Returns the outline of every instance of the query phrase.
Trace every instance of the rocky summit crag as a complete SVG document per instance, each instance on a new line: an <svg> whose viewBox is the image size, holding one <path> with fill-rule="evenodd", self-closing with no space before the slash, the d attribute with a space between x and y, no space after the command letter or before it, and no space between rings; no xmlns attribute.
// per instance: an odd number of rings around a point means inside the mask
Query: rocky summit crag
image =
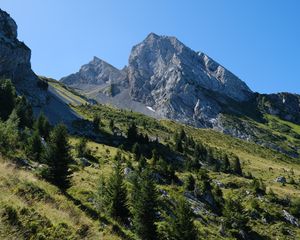
<svg viewBox="0 0 300 240"><path fill-rule="evenodd" d="M43 81L32 71L30 59L31 59L31 50L22 42L17 39L17 25L7 12L0 10L0 78L7 78L12 80L19 95L25 95L32 105L35 114L39 114L41 111L44 112L52 123L63 121L67 124L78 118L60 97L59 99L50 87L49 90L47 83Z"/></svg>
<svg viewBox="0 0 300 240"><path fill-rule="evenodd" d="M83 66L78 73L72 74L61 79L63 83L74 88L87 96L96 100L100 103L108 103L120 108L130 109L158 118L165 118L174 120L197 127L212 128L238 138L253 141L267 146L268 142L261 139L261 135L254 125L241 119L251 119L257 122L264 122L264 115L268 114L276 116L284 120L300 124L300 99L299 95L287 93L269 94L254 93L243 81L221 65L202 52L196 52L186 46L175 37L161 36L151 33L140 43L134 46L129 57L128 65L120 70L95 57L91 62ZM272 146L275 150L281 150L278 146Z"/></svg>
<svg viewBox="0 0 300 240"><path fill-rule="evenodd" d="M193 51L174 37L159 36L151 32L143 42L134 46L130 54L128 66L122 70L118 70L110 65L96 58L88 64L83 66L78 73L72 74L60 80L65 84L80 90L84 93L100 102L111 103L119 107L127 108L160 118L167 118L190 124L199 127L213 127L214 122L222 111L224 103L228 105L231 102L243 102L247 101L253 97L253 93L245 83L229 71L203 53Z"/></svg>

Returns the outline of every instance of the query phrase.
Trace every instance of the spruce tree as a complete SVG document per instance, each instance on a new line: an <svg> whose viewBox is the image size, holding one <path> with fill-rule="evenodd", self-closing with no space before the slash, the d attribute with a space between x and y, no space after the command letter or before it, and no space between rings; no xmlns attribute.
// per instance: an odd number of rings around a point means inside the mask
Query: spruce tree
<svg viewBox="0 0 300 240"><path fill-rule="evenodd" d="M87 139L83 138L82 137L79 141L79 142L76 146L76 150L78 158L79 157L85 157L87 156L89 151L88 152L87 143Z"/></svg>
<svg viewBox="0 0 300 240"><path fill-rule="evenodd" d="M232 165L233 172L241 176L242 175L242 171L241 164L239 158L235 156L233 160L233 165L232 163L233 167Z"/></svg>
<svg viewBox="0 0 300 240"><path fill-rule="evenodd" d="M45 160L49 167L49 171L46 177L48 180L59 187L64 190L68 187L69 183L69 176L70 174L68 170L71 159L69 152L70 147L69 146L68 139L67 130L65 126L59 123L52 131L50 135L50 139L46 151Z"/></svg>
<svg viewBox="0 0 300 240"><path fill-rule="evenodd" d="M153 179L149 170L144 170L141 174L141 176L137 177L133 182L133 187L131 197L132 195L131 202L131 210L133 218L133 223L134 229L136 233L141 239L146 240L153 240L157 239L157 232L156 228L155 223L157 219L156 215L157 207L157 193Z"/></svg>
<svg viewBox="0 0 300 240"><path fill-rule="evenodd" d="M38 131L36 130L35 130L32 135L29 139L28 138L27 145L25 148L26 152L32 159L36 161L40 161L43 151L43 147L44 149L42 142L41 143L41 138Z"/></svg>
<svg viewBox="0 0 300 240"><path fill-rule="evenodd" d="M183 152L183 150L182 141L179 137L175 143L175 151L177 151L181 153Z"/></svg>
<svg viewBox="0 0 300 240"><path fill-rule="evenodd" d="M129 127L127 131L127 139L131 142L133 143L137 141L138 139L138 131L135 123L132 123Z"/></svg>
<svg viewBox="0 0 300 240"><path fill-rule="evenodd" d="M16 102L16 92L14 87L11 81L7 79L0 79L0 120L7 120L15 106Z"/></svg>
<svg viewBox="0 0 300 240"><path fill-rule="evenodd" d="M105 196L104 196L107 207L108 214L112 217L117 220L121 220L122 222L126 223L129 216L129 212L127 204L127 192L126 187L124 181L124 176L123 169L121 165L121 161L115 161L115 164L113 173L108 180L106 187Z"/></svg>
<svg viewBox="0 0 300 240"><path fill-rule="evenodd" d="M197 232L195 226L193 222L193 213L190 206L189 205L186 200L182 197L180 197L177 202L175 208L173 212L173 216L169 218L169 227L170 225L169 239L176 240L181 240L185 239L190 240L196 240L197 238Z"/></svg>
<svg viewBox="0 0 300 240"><path fill-rule="evenodd" d="M94 132L99 132L101 125L101 119L99 115L97 114L95 114L93 118L93 128Z"/></svg>
<svg viewBox="0 0 300 240"><path fill-rule="evenodd" d="M227 173L230 172L230 167L231 169L230 164L227 154L226 153L223 157L223 163L222 170Z"/></svg>
<svg viewBox="0 0 300 240"><path fill-rule="evenodd" d="M43 113L41 113L38 117L35 123L34 124L34 128L39 131L40 136L45 137L43 138L48 139L50 132L50 124L49 122Z"/></svg>
<svg viewBox="0 0 300 240"><path fill-rule="evenodd" d="M17 101L15 109L18 116L20 120L19 127L24 128L24 127L28 127L31 128L33 123L33 112L31 107L24 96L20 96L22 97L17 98Z"/></svg>
<svg viewBox="0 0 300 240"><path fill-rule="evenodd" d="M112 119L110 119L109 123L109 127L112 132L114 129L114 120Z"/></svg>

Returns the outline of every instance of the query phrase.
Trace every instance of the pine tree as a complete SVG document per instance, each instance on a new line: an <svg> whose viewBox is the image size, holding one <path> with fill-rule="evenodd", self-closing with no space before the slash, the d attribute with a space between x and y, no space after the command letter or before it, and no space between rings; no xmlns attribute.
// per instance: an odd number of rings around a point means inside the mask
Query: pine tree
<svg viewBox="0 0 300 240"><path fill-rule="evenodd" d="M110 119L109 123L109 127L112 132L114 129L114 120L112 119Z"/></svg>
<svg viewBox="0 0 300 240"><path fill-rule="evenodd" d="M18 132L19 119L16 113L16 111L12 111L7 121L5 122L0 121L0 151L6 153L12 150L15 150L19 141L19 130Z"/></svg>
<svg viewBox="0 0 300 240"><path fill-rule="evenodd" d="M114 171L113 173L108 180L107 185L106 183L105 201L109 215L117 220L121 220L122 222L126 223L129 216L129 212L127 204L127 192L126 187L124 181L124 176L123 169L121 165L121 161L115 161Z"/></svg>
<svg viewBox="0 0 300 240"><path fill-rule="evenodd" d="M87 156L89 151L88 152L87 143L87 139L83 138L82 137L79 141L79 142L76 146L76 150L78 158L79 157L85 157Z"/></svg>
<svg viewBox="0 0 300 240"><path fill-rule="evenodd" d="M48 139L50 132L50 124L49 122L43 113L41 113L34 124L34 128L39 131L40 136L45 137L43 138Z"/></svg>
<svg viewBox="0 0 300 240"><path fill-rule="evenodd" d="M139 160L141 156L141 149L140 144L136 142L133 146L132 148L132 152L134 155L136 161L140 161Z"/></svg>
<svg viewBox="0 0 300 240"><path fill-rule="evenodd" d="M157 233L155 223L157 219L156 215L157 205L157 192L151 174L148 170L144 170L141 174L141 176L136 178L133 182L132 196L131 203L131 210L133 218L133 225L136 233L141 239L146 240L153 240L157 239Z"/></svg>
<svg viewBox="0 0 300 240"><path fill-rule="evenodd" d="M0 119L5 120L7 120L15 106L16 102L16 92L14 87L11 81L7 79L0 79Z"/></svg>
<svg viewBox="0 0 300 240"><path fill-rule="evenodd" d="M131 142L133 143L137 141L138 139L138 131L136 126L135 123L132 123L128 129L127 132L127 139Z"/></svg>
<svg viewBox="0 0 300 240"><path fill-rule="evenodd" d="M227 155L226 153L223 157L223 163L222 170L227 173L230 172L230 168L231 169L229 160Z"/></svg>
<svg viewBox="0 0 300 240"><path fill-rule="evenodd" d="M71 159L69 152L70 147L69 146L68 139L67 130L65 126L59 123L52 131L50 135L50 139L46 150L45 159L49 167L49 172L46 177L48 180L59 187L64 190L68 187L69 183L69 176L70 174L68 170Z"/></svg>
<svg viewBox="0 0 300 240"><path fill-rule="evenodd" d="M170 231L169 234L169 239L176 240L181 240L185 239L190 240L196 240L197 238L197 232L195 226L193 222L193 213L190 206L189 205L183 197L180 197L177 202L176 205L175 209L173 212L173 216L169 218Z"/></svg>
<svg viewBox="0 0 300 240"><path fill-rule="evenodd" d="M155 149L153 149L152 152L152 165L155 166L159 159L159 154L157 150Z"/></svg>
<svg viewBox="0 0 300 240"><path fill-rule="evenodd" d="M41 138L38 131L36 130L35 130L32 135L33 136L29 137L26 148L26 153L30 156L36 161L40 161L43 151L44 148L41 141Z"/></svg>
<svg viewBox="0 0 300 240"><path fill-rule="evenodd" d="M175 151L177 151L181 153L183 152L182 141L179 137L175 143Z"/></svg>
<svg viewBox="0 0 300 240"><path fill-rule="evenodd" d="M230 198L225 201L225 205L223 210L224 222L226 227L230 229L236 229L236 230L245 228L248 220L245 214L245 212L239 200L234 200Z"/></svg>
<svg viewBox="0 0 300 240"><path fill-rule="evenodd" d="M17 98L17 101L15 109L18 116L20 120L20 122L19 126L22 128L27 127L31 128L33 123L33 112L31 107L24 96L20 96L22 97Z"/></svg>
<svg viewBox="0 0 300 240"><path fill-rule="evenodd" d="M95 114L93 118L93 128L94 132L98 132L100 130L101 124L101 119L99 115L97 114Z"/></svg>
<svg viewBox="0 0 300 240"><path fill-rule="evenodd" d="M182 129L181 128L179 135L179 139L183 141L186 141L187 136L186 135L185 131Z"/></svg>
<svg viewBox="0 0 300 240"><path fill-rule="evenodd" d="M233 165L232 163L233 167L232 165L233 172L241 176L242 174L242 170L239 158L235 156L233 160Z"/></svg>

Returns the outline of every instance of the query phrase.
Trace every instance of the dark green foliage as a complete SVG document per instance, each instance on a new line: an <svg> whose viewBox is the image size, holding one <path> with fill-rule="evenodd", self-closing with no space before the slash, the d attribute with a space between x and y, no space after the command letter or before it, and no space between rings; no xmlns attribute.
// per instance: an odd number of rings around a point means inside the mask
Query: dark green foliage
<svg viewBox="0 0 300 240"><path fill-rule="evenodd" d="M101 120L100 115L96 114L95 114L93 118L93 128L94 132L99 132L99 131L101 127Z"/></svg>
<svg viewBox="0 0 300 240"><path fill-rule="evenodd" d="M256 179L254 178L252 182L251 187L256 194L264 195L266 192L266 187L262 180L263 179Z"/></svg>
<svg viewBox="0 0 300 240"><path fill-rule="evenodd" d="M296 217L299 218L300 216L300 198L297 198L295 199L291 202L290 213Z"/></svg>
<svg viewBox="0 0 300 240"><path fill-rule="evenodd" d="M0 120L7 120L9 116L14 108L16 103L16 92L14 87L11 81L7 79L0 79Z"/></svg>
<svg viewBox="0 0 300 240"><path fill-rule="evenodd" d="M140 161L139 160L141 156L141 148L139 143L135 143L132 148L132 152L134 155L136 161Z"/></svg>
<svg viewBox="0 0 300 240"><path fill-rule="evenodd" d="M132 142L133 143L137 141L138 139L138 132L137 127L135 123L132 123L129 127L127 131L127 137L128 141Z"/></svg>
<svg viewBox="0 0 300 240"><path fill-rule="evenodd" d="M28 127L31 128L33 123L33 112L31 106L27 101L24 95L21 97L17 98L17 102L15 108L17 114L20 120L19 127L24 128L24 127Z"/></svg>
<svg viewBox="0 0 300 240"><path fill-rule="evenodd" d="M157 219L156 213L158 204L157 201L157 193L153 179L149 170L144 170L141 175L136 177L133 181L133 187L131 195L131 212L133 217L132 221L133 221L134 230L139 237L144 240L153 240L157 239L157 233L155 223Z"/></svg>
<svg viewBox="0 0 300 240"><path fill-rule="evenodd" d="M200 169L197 175L197 180L196 185L198 190L199 189L201 194L206 193L211 191L212 187L210 183L211 180L210 179L208 175L206 170L202 169Z"/></svg>
<svg viewBox="0 0 300 240"><path fill-rule="evenodd" d="M48 139L51 127L49 122L43 113L40 113L40 114L37 119L35 123L34 124L34 128L39 131L40 136L45 137L43 138Z"/></svg>
<svg viewBox="0 0 300 240"><path fill-rule="evenodd" d="M195 185L195 180L193 176L194 175L189 174L186 178L185 183L185 189L188 191L194 191Z"/></svg>
<svg viewBox="0 0 300 240"><path fill-rule="evenodd" d="M124 176L123 169L121 163L121 161L115 161L115 163L113 173L108 180L105 190L104 195L104 201L106 205L108 214L117 220L120 220L125 223L128 221L129 213L128 207L127 204L127 192L126 187L124 181Z"/></svg>
<svg viewBox="0 0 300 240"><path fill-rule="evenodd" d="M181 240L185 239L190 240L194 240L198 239L197 236L197 231L194 225L193 220L193 213L190 206L189 205L186 200L182 197L180 197L176 203L175 209L173 211L173 215L168 218L168 235L167 239L177 240Z"/></svg>
<svg viewBox="0 0 300 240"><path fill-rule="evenodd" d="M111 131L113 131L115 126L114 121L113 119L110 119L109 123L109 127Z"/></svg>
<svg viewBox="0 0 300 240"><path fill-rule="evenodd" d="M87 139L85 138L80 138L79 143L77 144L75 149L76 149L77 156L80 157L86 157L88 156L90 152L88 148L87 147Z"/></svg>
<svg viewBox="0 0 300 240"><path fill-rule="evenodd" d="M181 128L179 135L179 139L183 140L184 141L185 141L187 137L185 131L182 129Z"/></svg>
<svg viewBox="0 0 300 240"><path fill-rule="evenodd" d="M238 175L242 176L243 173L242 172L241 164L239 158L235 156L233 160L232 167L233 172Z"/></svg>
<svg viewBox="0 0 300 240"><path fill-rule="evenodd" d="M71 157L69 153L70 145L69 147L68 139L67 130L65 126L59 123L51 132L50 137L46 151L45 156L45 160L49 167L49 171L46 177L48 180L59 187L64 190L68 187L69 183L69 177L70 173L68 169L69 169L69 165L71 161Z"/></svg>
<svg viewBox="0 0 300 240"><path fill-rule="evenodd" d="M231 170L231 168L229 160L227 155L226 153L223 157L222 162L222 171L226 173L230 172Z"/></svg>
<svg viewBox="0 0 300 240"><path fill-rule="evenodd" d="M13 111L9 118L6 122L1 122L0 120L0 151L5 154L11 151L15 150L16 146L17 148L19 138L19 134L18 130L19 120L15 111Z"/></svg>
<svg viewBox="0 0 300 240"><path fill-rule="evenodd" d="M230 198L226 200L225 203L223 211L224 221L226 228L231 229L239 230L240 229L245 229L247 224L248 220L243 207L242 206L239 200L234 200Z"/></svg>
<svg viewBox="0 0 300 240"><path fill-rule="evenodd" d="M177 151L181 153L183 152L182 140L179 138L178 138L175 143L175 151Z"/></svg>
<svg viewBox="0 0 300 240"><path fill-rule="evenodd" d="M28 138L27 143L25 148L26 154L34 160L36 161L40 161L43 153L44 148L41 141L41 136L40 136L38 131L36 130L35 130L32 135Z"/></svg>
<svg viewBox="0 0 300 240"><path fill-rule="evenodd" d="M155 166L159 159L159 154L157 150L155 149L153 149L152 152L152 164Z"/></svg>

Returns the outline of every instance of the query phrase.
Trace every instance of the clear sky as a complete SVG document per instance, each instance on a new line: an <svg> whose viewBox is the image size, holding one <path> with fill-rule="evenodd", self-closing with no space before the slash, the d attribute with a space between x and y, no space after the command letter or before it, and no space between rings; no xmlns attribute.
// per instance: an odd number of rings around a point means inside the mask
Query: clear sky
<svg viewBox="0 0 300 240"><path fill-rule="evenodd" d="M32 68L38 74L59 79L64 76L77 71L80 66L90 61L94 55L98 57L121 69L127 63L129 54L133 45L141 41L151 32L163 35L170 35L175 36L192 49L206 53L238 76L248 84L252 90L264 93L284 91L300 93L300 28L300 1L295 0L150 0L28 0L0 0L0 8L8 12L17 22L19 29L19 39L25 42L32 50Z"/></svg>

